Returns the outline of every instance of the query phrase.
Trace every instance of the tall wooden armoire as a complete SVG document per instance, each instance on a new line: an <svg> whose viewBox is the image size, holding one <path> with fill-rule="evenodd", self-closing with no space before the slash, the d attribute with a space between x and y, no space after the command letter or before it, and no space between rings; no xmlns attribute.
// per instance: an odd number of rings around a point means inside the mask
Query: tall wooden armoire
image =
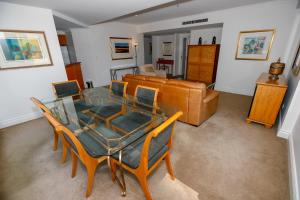
<svg viewBox="0 0 300 200"><path fill-rule="evenodd" d="M195 81L202 82L208 84L215 83L218 61L220 45L216 44L218 45L189 45L188 48L187 69L187 80L191 81Z"/></svg>

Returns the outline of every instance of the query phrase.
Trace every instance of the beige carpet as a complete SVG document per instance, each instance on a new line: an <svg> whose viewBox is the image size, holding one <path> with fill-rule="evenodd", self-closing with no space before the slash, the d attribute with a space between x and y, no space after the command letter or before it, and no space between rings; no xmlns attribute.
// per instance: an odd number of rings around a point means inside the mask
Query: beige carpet
<svg viewBox="0 0 300 200"><path fill-rule="evenodd" d="M250 97L225 93L221 93L218 112L201 126L196 127L181 123L177 123L174 141L174 148L172 154L172 162L177 180L173 181L169 178L164 163L149 177L149 187L154 199L168 199L209 200L289 200L287 152L287 142L277 137L275 129L267 129L257 124L246 124L245 120L251 101ZM0 137L0 199L31 200L63 199L68 200L85 199L86 179L86 172L83 166L79 166L77 175L73 180L70 176L71 170L70 157L65 165L60 165L61 148L55 152L51 150L53 142L51 129L44 119L39 119L1 130ZM89 199L144 199L143 194L137 182L133 176L126 174L126 181L128 190L126 198L120 197L120 190L117 185L112 182L106 165L101 165L97 170L93 192Z"/></svg>

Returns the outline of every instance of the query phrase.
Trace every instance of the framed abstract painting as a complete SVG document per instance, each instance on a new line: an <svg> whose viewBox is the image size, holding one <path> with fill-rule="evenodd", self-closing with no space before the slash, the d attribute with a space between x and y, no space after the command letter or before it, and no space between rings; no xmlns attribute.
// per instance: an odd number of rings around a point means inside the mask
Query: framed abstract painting
<svg viewBox="0 0 300 200"><path fill-rule="evenodd" d="M268 60L269 55L272 45L274 38L275 30L273 29L269 29L265 30L245 31L240 32L238 42L236 53L236 57L234 58L241 60Z"/></svg>
<svg viewBox="0 0 300 200"><path fill-rule="evenodd" d="M133 58L132 45L132 39L130 38L111 37L110 37L111 54L112 60L128 59L132 59Z"/></svg>
<svg viewBox="0 0 300 200"><path fill-rule="evenodd" d="M172 56L173 52L173 47L172 42L163 42L162 45L162 52L163 56Z"/></svg>
<svg viewBox="0 0 300 200"><path fill-rule="evenodd" d="M292 71L295 76L298 76L300 69L300 45L299 45L296 53L292 67Z"/></svg>
<svg viewBox="0 0 300 200"><path fill-rule="evenodd" d="M31 31L9 30L0 30L0 69L2 70L7 69L18 68L31 67L48 66L52 65L52 61L47 42L46 37L44 32L40 31Z"/></svg>

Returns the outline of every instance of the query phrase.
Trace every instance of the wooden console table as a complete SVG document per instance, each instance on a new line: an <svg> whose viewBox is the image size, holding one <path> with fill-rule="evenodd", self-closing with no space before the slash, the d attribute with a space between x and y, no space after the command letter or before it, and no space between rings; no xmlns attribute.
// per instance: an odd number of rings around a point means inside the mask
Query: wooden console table
<svg viewBox="0 0 300 200"><path fill-rule="evenodd" d="M110 71L111 80L117 80L117 71L127 70L128 69L132 69L132 73L135 74L139 73L138 72L138 67L136 66L131 66L127 67L119 67L111 68Z"/></svg>
<svg viewBox="0 0 300 200"><path fill-rule="evenodd" d="M159 71L161 68L165 70L166 68L167 70L167 74L173 74L173 70L174 60L159 59L156 63L156 69L157 67Z"/></svg>
<svg viewBox="0 0 300 200"><path fill-rule="evenodd" d="M262 73L256 82L256 88L249 113L246 122L249 123L253 122L260 123L265 125L265 127L270 128L274 125L283 100L288 86L287 79L280 75L278 80L269 80L269 73Z"/></svg>

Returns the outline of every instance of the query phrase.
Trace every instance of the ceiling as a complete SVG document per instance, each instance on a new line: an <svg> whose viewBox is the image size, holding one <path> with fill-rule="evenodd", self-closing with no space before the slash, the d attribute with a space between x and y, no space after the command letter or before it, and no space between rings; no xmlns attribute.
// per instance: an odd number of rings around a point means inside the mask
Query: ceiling
<svg viewBox="0 0 300 200"><path fill-rule="evenodd" d="M157 35L167 35L177 33L190 33L192 29L193 30L207 29L214 28L219 28L223 27L223 24L221 23L215 23L217 24L200 25L198 26L188 27L173 29L163 30L152 32L150 32L144 33L144 36L147 37Z"/></svg>
<svg viewBox="0 0 300 200"><path fill-rule="evenodd" d="M62 30L66 31L72 28L78 28L83 27L79 25L70 21L64 19L56 16L55 15L53 16L54 18L55 25L57 30Z"/></svg>
<svg viewBox="0 0 300 200"><path fill-rule="evenodd" d="M230 8L246 5L270 1L272 0L191 0L193 1L182 2L184 3L177 4L152 11L143 13L138 15L135 15L118 20L120 21L133 24L140 24L147 23L173 18L185 16L202 13L212 11Z"/></svg>
<svg viewBox="0 0 300 200"><path fill-rule="evenodd" d="M38 7L47 8L52 10L56 16L55 20L56 26L60 29L72 28L72 27L92 25L110 21L119 21L134 24L142 24L161 20L190 15L211 11L229 8L251 4L264 2L272 0L0 0L1 1L8 1L6 2Z"/></svg>
<svg viewBox="0 0 300 200"><path fill-rule="evenodd" d="M173 1L171 0L110 0L0 0L1 1L5 1L11 3L26 5L37 7L47 8L56 11L89 25L99 23L105 21L125 15L163 4L168 3Z"/></svg>

